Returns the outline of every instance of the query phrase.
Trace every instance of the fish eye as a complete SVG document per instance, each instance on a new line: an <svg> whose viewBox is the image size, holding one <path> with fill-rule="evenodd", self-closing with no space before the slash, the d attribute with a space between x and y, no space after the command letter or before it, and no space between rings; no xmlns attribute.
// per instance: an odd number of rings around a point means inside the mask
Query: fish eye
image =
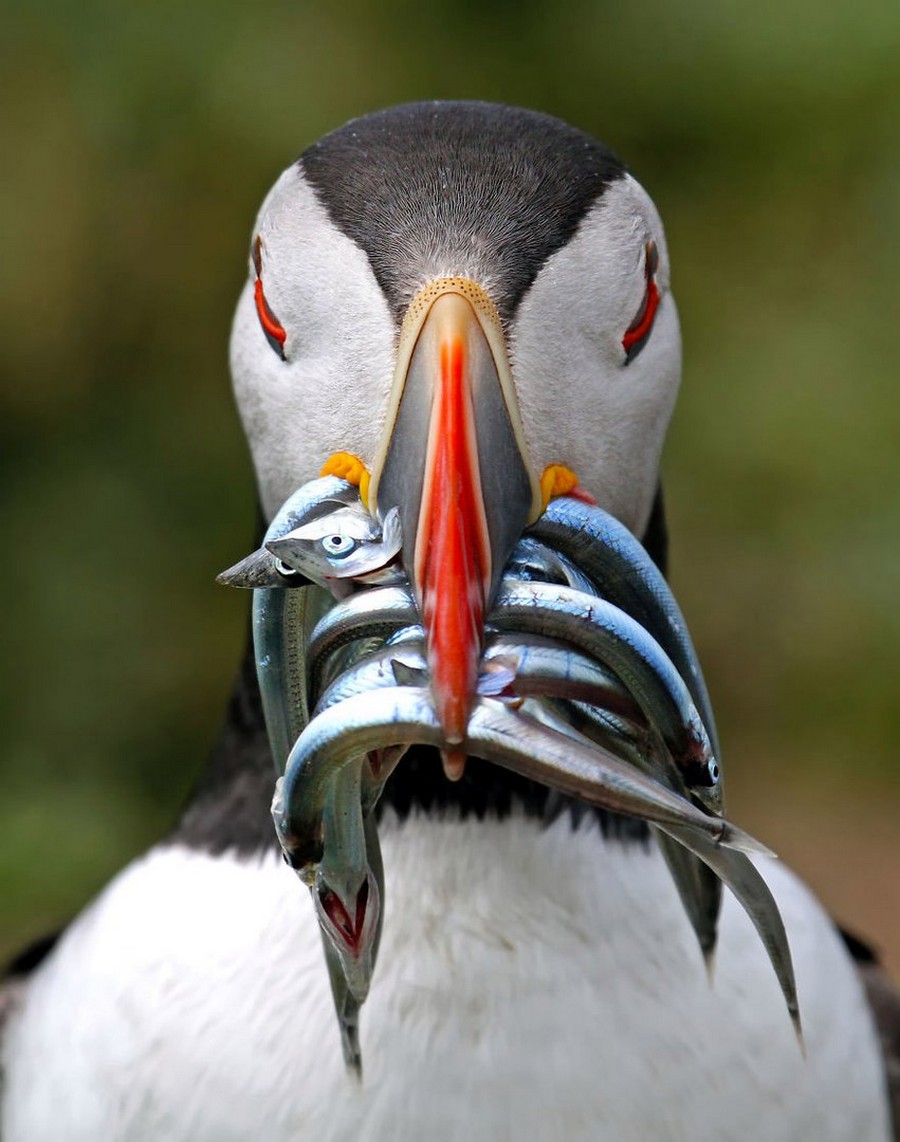
<svg viewBox="0 0 900 1142"><path fill-rule="evenodd" d="M348 556L357 546L356 541L350 537L342 534L335 533L324 537L321 542L324 551L327 556L334 558L342 558Z"/></svg>
<svg viewBox="0 0 900 1142"><path fill-rule="evenodd" d="M288 578L297 576L301 573L297 569L290 566L281 559L276 557L274 565L277 572L283 577Z"/></svg>
<svg viewBox="0 0 900 1142"><path fill-rule="evenodd" d="M718 764L715 759L711 759L708 764L707 769L708 774L713 785L719 781L720 772Z"/></svg>
<svg viewBox="0 0 900 1142"><path fill-rule="evenodd" d="M649 339L655 319L660 299L660 295L655 276L658 265L658 248L652 240L646 243L644 268L646 283L645 293L640 307L634 319L623 336L622 345L626 355L624 364L628 365L641 351Z"/></svg>

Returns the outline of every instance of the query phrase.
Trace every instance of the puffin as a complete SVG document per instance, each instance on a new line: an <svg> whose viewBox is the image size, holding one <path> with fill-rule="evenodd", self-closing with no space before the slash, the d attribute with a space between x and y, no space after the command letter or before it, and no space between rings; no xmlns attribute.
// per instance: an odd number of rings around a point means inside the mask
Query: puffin
<svg viewBox="0 0 900 1142"><path fill-rule="evenodd" d="M389 895L377 967L360 1029L367 1064L360 1078L344 1066L314 909L279 853L269 811L275 779L251 651L240 666L219 737L192 797L171 833L122 871L63 932L26 951L11 966L0 994L3 1139L7 1142L166 1142L592 1139L872 1140L892 1138L890 1076L896 1103L900 1002L864 945L844 937L807 888L776 859L754 858L777 900L790 940L805 1035L798 1044L764 951L743 911L724 893L713 971L705 965L655 841L644 823L590 807L465 754L465 726L490 597L514 543L554 497L580 487L636 535L664 572L667 537L658 465L681 376L681 343L663 226L651 198L612 151L582 131L544 113L476 102L427 102L391 108L350 122L309 147L275 182L254 223L231 342L233 387L255 466L263 527L298 486L325 473L351 481L371 512L400 514L404 557L426 624L434 696L448 747L410 752L386 783L378 818Z"/></svg>

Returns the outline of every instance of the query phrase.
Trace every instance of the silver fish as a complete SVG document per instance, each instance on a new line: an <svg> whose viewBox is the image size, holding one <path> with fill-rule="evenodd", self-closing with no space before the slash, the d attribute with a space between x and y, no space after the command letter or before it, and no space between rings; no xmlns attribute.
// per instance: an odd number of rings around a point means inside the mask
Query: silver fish
<svg viewBox="0 0 900 1142"><path fill-rule="evenodd" d="M520 697L549 693L593 703L605 709L592 710L596 719L608 718L610 709L645 726L641 734L632 736L629 754L622 750L622 739L626 731L621 719L609 719L620 723L602 744L620 758L640 764L649 753L649 733L639 708L616 677L588 658L537 636L521 636L514 640L507 635L490 635L484 657L486 666L499 661L513 664L512 690ZM396 649L388 647L363 659L356 667L341 674L319 701L316 713L347 697L374 689L387 688L401 679L399 665L414 683L428 680L422 640L403 648L402 661ZM709 955L715 942L715 925L721 889L718 881L692 855L663 835L660 841L705 955ZM671 789L685 791L678 771L663 752L670 768ZM566 705L573 709L576 705L570 701Z"/></svg>
<svg viewBox="0 0 900 1142"><path fill-rule="evenodd" d="M384 883L380 847L374 818L363 812L362 773L370 770L364 757L341 771L332 784L323 815L323 828L329 839L324 860L315 877L307 880L321 930L346 1065L359 1073L361 1066L358 1032L360 1007L367 994L376 959L383 915ZM305 576L291 568L285 568L265 547L250 560L249 576L254 585L253 630L258 675L268 734L278 773L309 719L307 664L307 648L315 625L333 604L333 598L320 586L307 585ZM295 529L298 521L325 507L329 519L349 509L358 496L357 490L343 481L328 478L300 488L279 511L266 533L266 541L274 541L286 529ZM302 584L303 590L286 590L282 588Z"/></svg>
<svg viewBox="0 0 900 1142"><path fill-rule="evenodd" d="M684 618L664 577L634 535L615 518L600 508L569 497L561 497L551 501L545 511L526 533L540 540L573 561L591 580L597 594L623 610L648 630L659 643L685 681L706 728L715 756L721 757L714 718L704 678Z"/></svg>
<svg viewBox="0 0 900 1142"><path fill-rule="evenodd" d="M329 670L329 661L337 651L357 640L371 638L382 640L405 627L418 624L419 618L411 591L407 586L374 587L354 595L340 602L325 614L312 633L307 650L311 694L316 695L330 682L333 675Z"/></svg>
<svg viewBox="0 0 900 1142"><path fill-rule="evenodd" d="M643 817L664 827L672 822L701 832L715 843L754 852L769 851L724 819L708 815L686 800L597 747L580 746L570 739L506 710L501 702L479 697L474 704L466 743L468 751L559 790L620 813ZM398 687L354 696L326 709L309 723L291 752L286 769L281 799L273 817L281 844L290 865L308 875L322 859L324 844L322 817L329 786L337 771L362 753L392 745L414 744L445 745L430 693L423 687Z"/></svg>
<svg viewBox="0 0 900 1142"><path fill-rule="evenodd" d="M510 665L514 672L512 688L518 697L553 696L589 703L638 723L645 724L646 718L640 706L618 677L594 659L539 635L528 635L520 632L514 636L498 632L489 634L483 660L485 664L502 662Z"/></svg>
<svg viewBox="0 0 900 1142"><path fill-rule="evenodd" d="M283 565L265 548L260 548L216 576L216 582L222 585L248 589L271 588L290 588L310 585L310 580L294 570Z"/></svg>
<svg viewBox="0 0 900 1142"><path fill-rule="evenodd" d="M504 696L515 705L529 695L563 694L610 705L624 716L643 722L642 711L615 677L595 662L576 652L553 644L539 636L515 636L495 634L489 637L477 692L483 696ZM407 627L400 642L394 637L380 649L366 653L355 663L342 670L320 696L314 711L314 716L353 696L402 685L424 687L429 683L423 631L418 627ZM389 773L405 751L405 746L393 747L388 757L380 757L371 783L364 782L364 803L367 808L376 800Z"/></svg>
<svg viewBox="0 0 900 1142"><path fill-rule="evenodd" d="M386 645L364 656L360 661L341 672L322 693L317 702L314 713L318 714L341 701L359 694L392 687L408 683L398 680L398 674L402 675L404 667L420 686L427 674L427 664L424 653L424 639L397 645Z"/></svg>
<svg viewBox="0 0 900 1142"><path fill-rule="evenodd" d="M597 593L596 588L587 575L569 558L531 535L524 535L519 539L504 569L504 577L564 585L593 594Z"/></svg>
<svg viewBox="0 0 900 1142"><path fill-rule="evenodd" d="M427 670L421 638L418 645L388 646L364 656L357 662L341 672L320 696L314 711L315 715L353 696L412 683L406 680L404 670L409 672L409 678L420 686ZM363 812L368 815L374 807L388 778L405 753L407 746L395 745L368 752L362 774L363 779L360 794Z"/></svg>
<svg viewBox="0 0 900 1142"><path fill-rule="evenodd" d="M381 866L380 848L376 829L367 830L362 807L362 773L366 763L363 757L341 768L330 787L324 813L324 830L327 840L322 860L311 888L318 919L325 935L338 953L351 995L361 1004L366 998L374 966L377 937L380 931L382 886L372 870L372 865Z"/></svg>
<svg viewBox="0 0 900 1142"><path fill-rule="evenodd" d="M278 570L288 568L329 589L338 598L344 597L361 584L373 585L380 582L405 580L405 572L389 567L400 552L402 541L399 511L396 507L390 509L380 525L359 502L319 516L281 536L266 541L265 547L278 561Z"/></svg>
<svg viewBox="0 0 900 1142"><path fill-rule="evenodd" d="M373 815L361 815L359 794L361 758L344 765L331 786L324 809L323 826L329 838L326 857L319 868L301 871L301 877L310 888L319 925L341 1037L343 1056L348 1068L361 1075L362 1061L359 1040L359 1014L368 991L377 956L382 924L384 872L376 824ZM272 806L272 817L278 819L284 810L284 777L276 782Z"/></svg>
<svg viewBox="0 0 900 1142"><path fill-rule="evenodd" d="M615 675L584 655L536 636L513 636L496 633L490 636L483 658L483 668L476 692L482 696L500 697L514 706L529 696L556 696L594 703L616 713L621 717L646 726L643 712ZM341 672L320 696L314 711L315 716L337 703L356 695L400 685L428 686L428 673L423 634L420 630L417 637L384 646L361 657L359 661Z"/></svg>
<svg viewBox="0 0 900 1142"><path fill-rule="evenodd" d="M795 1030L802 1049L803 1038L796 984L789 944L778 906L765 881L745 852L713 844L697 832L677 825L666 828L669 836L696 855L733 893L756 928L776 973Z"/></svg>
<svg viewBox="0 0 900 1142"><path fill-rule="evenodd" d="M530 708L545 710L555 728L573 727L618 757L655 776L675 792L685 793L683 779L628 693L616 677L585 656L531 636L523 649L528 658L520 661L515 689L522 695L553 697L566 701L535 703ZM717 924L721 901L721 882L697 857L667 835L655 829L659 845L697 938L705 961L710 970L717 937ZM494 635L485 656L489 656L494 646L503 647L509 645L503 635ZM551 682L556 678L557 685L533 685L538 680ZM591 692L590 686L607 688Z"/></svg>
<svg viewBox="0 0 900 1142"><path fill-rule="evenodd" d="M502 585L490 616L492 624L502 630L533 631L565 640L611 668L623 681L662 736L693 795L711 812L722 814L722 804L718 765L704 726L683 680L660 646L642 626L623 611L601 599L561 586L548 586L538 583L506 583Z"/></svg>
<svg viewBox="0 0 900 1142"><path fill-rule="evenodd" d="M312 580L281 561L266 548L265 544L281 538L318 513L332 514L344 508L359 505L359 489L347 481L333 476L328 476L304 484L289 497L277 512L266 531L263 544L259 549L219 575L216 580L224 585L248 588L303 586Z"/></svg>
<svg viewBox="0 0 900 1142"><path fill-rule="evenodd" d="M365 998L374 969L382 922L384 893L383 870L376 824L369 814L376 794L373 789L364 800L360 790L362 770L370 771L362 757L334 780L322 818L328 842L324 861L309 886L322 935L346 1065L359 1072L361 1064L358 1034L360 1007ZM260 685L270 742L279 772L293 744L308 721L307 647L314 625L333 604L330 596L319 587L311 586L301 590L256 589L254 600L254 637ZM377 792L393 766L385 764Z"/></svg>
<svg viewBox="0 0 900 1142"><path fill-rule="evenodd" d="M333 604L331 596L320 587L309 585L300 590L257 589L253 595L252 624L257 673L268 736L277 772L281 773L291 748L309 719L306 647L314 627Z"/></svg>

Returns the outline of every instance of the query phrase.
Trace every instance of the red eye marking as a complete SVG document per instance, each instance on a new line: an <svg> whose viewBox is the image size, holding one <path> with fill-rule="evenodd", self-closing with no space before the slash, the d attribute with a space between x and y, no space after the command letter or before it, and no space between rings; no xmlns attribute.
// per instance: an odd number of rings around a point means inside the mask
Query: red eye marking
<svg viewBox="0 0 900 1142"><path fill-rule="evenodd" d="M637 315L623 336L622 345L626 355L625 364L629 364L643 348L649 338L655 318L660 298L655 276L658 263L658 251L655 243L649 240L645 249L645 273L647 285L642 303Z"/></svg>
<svg viewBox="0 0 900 1142"><path fill-rule="evenodd" d="M283 348L286 338L286 332L271 312L264 296L261 278L257 278L254 287L255 302L260 322L266 335L277 342L283 356Z"/></svg>
<svg viewBox="0 0 900 1142"><path fill-rule="evenodd" d="M264 295L261 277L261 238L257 236L253 245L252 258L257 277L254 286L254 296L258 317L263 330L270 344L282 359L285 359L284 350L284 344L286 340L286 331L277 319L269 307Z"/></svg>

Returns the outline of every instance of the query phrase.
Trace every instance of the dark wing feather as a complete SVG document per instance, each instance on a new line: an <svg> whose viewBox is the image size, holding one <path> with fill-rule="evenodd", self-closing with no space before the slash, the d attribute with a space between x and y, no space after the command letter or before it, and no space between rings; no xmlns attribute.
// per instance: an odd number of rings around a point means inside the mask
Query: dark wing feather
<svg viewBox="0 0 900 1142"><path fill-rule="evenodd" d="M877 955L871 947L852 933L838 929L854 961L866 994L880 1040L884 1060L888 1099L892 1114L894 1141L900 1142L900 992L878 961Z"/></svg>

